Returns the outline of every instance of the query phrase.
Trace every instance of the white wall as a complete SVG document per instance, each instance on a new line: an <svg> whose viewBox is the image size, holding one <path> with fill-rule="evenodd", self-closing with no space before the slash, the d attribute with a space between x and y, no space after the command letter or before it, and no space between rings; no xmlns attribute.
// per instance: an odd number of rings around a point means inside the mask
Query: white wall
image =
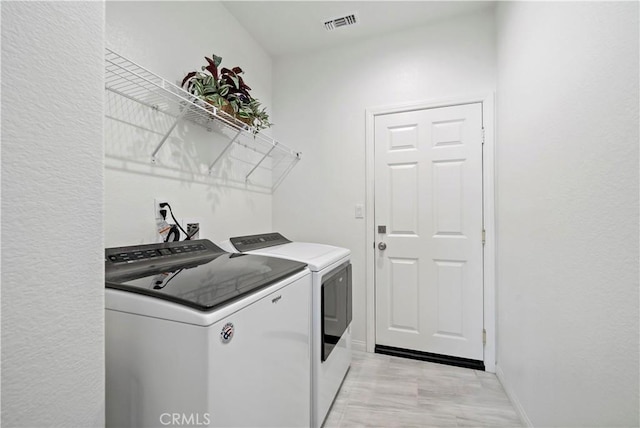
<svg viewBox="0 0 640 428"><path fill-rule="evenodd" d="M71 426L104 426L104 379L103 226L102 222L103 194L103 81L104 3L98 2L2 2L2 363L2 426L10 427Z"/></svg>
<svg viewBox="0 0 640 428"><path fill-rule="evenodd" d="M638 3L545 3L501 2L498 12L498 140L497 144L498 302L498 372L510 393L533 426L638 426L639 407L638 252L638 102L639 65Z"/></svg>
<svg viewBox="0 0 640 428"><path fill-rule="evenodd" d="M334 49L277 59L274 65L274 79L275 133L277 138L303 152L303 159L274 193L273 212L274 229L282 232L291 239L333 244L351 249L354 280L354 311L353 338L363 343L365 339L365 221L354 217L354 204L365 204L365 109L410 102L492 93L495 87L494 19L492 10L483 12L442 22L438 24L365 40Z"/></svg>
<svg viewBox="0 0 640 428"><path fill-rule="evenodd" d="M211 178L207 173L207 167L226 144L218 134L188 123L179 125L159 153L158 167L150 165L151 154L163 136L149 129L167 130L172 121L110 93L107 98L107 114L120 120L106 120L106 146L105 243L107 247L156 242L153 202L155 197L167 198L179 219L198 219L201 224L201 236L215 241L238 235L271 231L271 193L264 189L265 180L258 180L258 186L246 186L243 179L233 179L247 165L241 161L245 153L238 147L222 160L222 179ZM244 69L246 83L252 87L252 94L271 111L271 59L236 21L219 2L108 2L106 8L106 43L108 47L173 83L181 81L185 74L206 64L204 57L215 53L223 58L222 65L229 68L238 65Z"/></svg>

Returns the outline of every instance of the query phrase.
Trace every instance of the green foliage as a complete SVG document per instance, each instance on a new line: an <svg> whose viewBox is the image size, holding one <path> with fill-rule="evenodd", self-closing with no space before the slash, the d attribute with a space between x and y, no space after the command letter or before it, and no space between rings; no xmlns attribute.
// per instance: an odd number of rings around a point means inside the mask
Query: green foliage
<svg viewBox="0 0 640 428"><path fill-rule="evenodd" d="M219 108L226 104L230 104L237 118L249 119L256 133L271 126L268 115L265 108L261 108L261 103L249 94L251 88L246 84L241 76L244 72L240 67L218 69L223 59L215 54L211 58L205 57L208 65L202 66L201 70L188 73L182 81L182 88Z"/></svg>
<svg viewBox="0 0 640 428"><path fill-rule="evenodd" d="M261 108L261 103L256 99L251 99L247 107L247 113L249 117L253 118L253 125L257 131L270 127L272 124L269 120L269 116L266 111L266 108Z"/></svg>

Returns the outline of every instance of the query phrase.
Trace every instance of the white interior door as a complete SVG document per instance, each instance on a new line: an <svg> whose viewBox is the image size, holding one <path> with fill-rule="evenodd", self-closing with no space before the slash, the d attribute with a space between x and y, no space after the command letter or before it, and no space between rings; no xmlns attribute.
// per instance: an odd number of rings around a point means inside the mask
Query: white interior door
<svg viewBox="0 0 640 428"><path fill-rule="evenodd" d="M476 103L375 116L375 150L376 300L376 344L483 361L483 278L482 147L482 103ZM386 225L386 233L378 233L378 225ZM379 249L382 242L387 249Z"/></svg>

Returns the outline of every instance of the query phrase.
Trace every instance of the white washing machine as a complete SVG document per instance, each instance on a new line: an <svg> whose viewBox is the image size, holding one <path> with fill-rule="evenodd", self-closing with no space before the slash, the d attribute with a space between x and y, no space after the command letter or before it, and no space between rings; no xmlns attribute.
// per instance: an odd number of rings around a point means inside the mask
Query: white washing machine
<svg viewBox="0 0 640 428"><path fill-rule="evenodd" d="M219 244L228 251L236 251L298 261L307 264L312 273L312 424L316 428L322 425L348 371L351 361L351 330L350 325L352 318L352 279L350 257L350 250L338 247L314 243L292 242L278 233L264 234L231 238Z"/></svg>
<svg viewBox="0 0 640 428"><path fill-rule="evenodd" d="M255 255L226 253L207 239L107 249L105 258L106 290L106 425L117 427L160 427L164 426L253 427L301 427L310 425L310 320L311 274L304 263Z"/></svg>

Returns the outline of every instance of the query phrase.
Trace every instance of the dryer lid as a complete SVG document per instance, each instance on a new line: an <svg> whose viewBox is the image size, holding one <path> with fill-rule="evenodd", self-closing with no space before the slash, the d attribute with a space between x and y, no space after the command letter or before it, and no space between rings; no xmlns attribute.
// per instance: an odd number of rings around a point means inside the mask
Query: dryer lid
<svg viewBox="0 0 640 428"><path fill-rule="evenodd" d="M312 271L317 272L349 256L351 252L347 249L324 244L301 242L292 242L285 238L280 233L268 233L268 234L239 237L230 238L230 241L238 251L247 251L252 254L256 254L298 261L307 264Z"/></svg>

